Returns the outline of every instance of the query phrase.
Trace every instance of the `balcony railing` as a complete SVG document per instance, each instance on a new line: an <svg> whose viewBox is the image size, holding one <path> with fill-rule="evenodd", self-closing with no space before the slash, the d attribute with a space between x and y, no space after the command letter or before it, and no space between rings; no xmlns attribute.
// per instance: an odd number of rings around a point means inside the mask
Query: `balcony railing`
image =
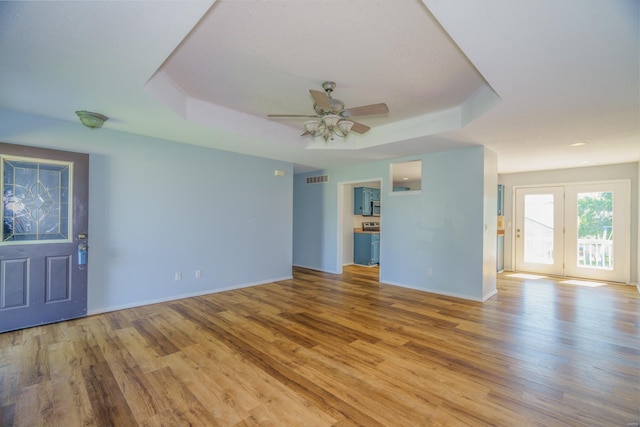
<svg viewBox="0 0 640 427"><path fill-rule="evenodd" d="M578 239L578 266L613 270L613 240L597 239Z"/></svg>

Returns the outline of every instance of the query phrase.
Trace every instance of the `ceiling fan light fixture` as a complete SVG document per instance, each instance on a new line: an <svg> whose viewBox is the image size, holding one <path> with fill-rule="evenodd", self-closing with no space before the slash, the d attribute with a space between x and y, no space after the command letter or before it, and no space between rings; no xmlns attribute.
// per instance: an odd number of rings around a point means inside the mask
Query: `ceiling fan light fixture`
<svg viewBox="0 0 640 427"><path fill-rule="evenodd" d="M93 128L101 128L106 120L108 120L108 117L99 113L91 112L82 110L80 111L75 111L80 120L86 127Z"/></svg>
<svg viewBox="0 0 640 427"><path fill-rule="evenodd" d="M326 143L329 139L333 140L332 130L327 127L325 127L323 133L322 131L322 135Z"/></svg>
<svg viewBox="0 0 640 427"><path fill-rule="evenodd" d="M331 129L335 128L337 124L341 117L337 115L333 114L328 114L323 117L323 121L327 127Z"/></svg>
<svg viewBox="0 0 640 427"><path fill-rule="evenodd" d="M304 122L305 132L300 135L303 136L322 137L327 143L329 139L333 140L335 136L346 138L350 132L354 132L358 134L362 134L369 131L370 127L363 124L347 119L353 116L358 116L384 114L389 112L388 106L384 103L373 104L347 109L342 101L332 98L331 94L336 85L335 82L327 81L322 84L324 92L311 89L309 92L314 102L313 107L317 115L284 114L269 114L267 117L279 118L294 117L316 118L315 119Z"/></svg>
<svg viewBox="0 0 640 427"><path fill-rule="evenodd" d="M338 122L338 127L341 133L346 136L351 130L354 124L354 122L346 120L342 120Z"/></svg>
<svg viewBox="0 0 640 427"><path fill-rule="evenodd" d="M304 124L306 131L313 136L315 136L318 132L321 122L316 120L309 120L311 121L306 121Z"/></svg>

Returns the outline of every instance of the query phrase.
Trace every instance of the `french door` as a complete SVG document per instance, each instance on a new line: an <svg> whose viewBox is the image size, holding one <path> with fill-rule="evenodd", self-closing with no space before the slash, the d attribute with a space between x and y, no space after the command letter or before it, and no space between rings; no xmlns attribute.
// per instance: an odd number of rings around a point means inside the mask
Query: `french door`
<svg viewBox="0 0 640 427"><path fill-rule="evenodd" d="M630 278L630 186L628 181L576 184L571 185L516 189L515 220L515 265L517 270L606 281L628 282Z"/></svg>
<svg viewBox="0 0 640 427"><path fill-rule="evenodd" d="M0 215L3 228L0 237L0 332L12 330L84 316L87 311L87 243L88 215L88 178L89 156L85 154L20 146L0 143L0 187L3 197L3 209Z"/></svg>
<svg viewBox="0 0 640 427"><path fill-rule="evenodd" d="M555 275L563 275L564 251L564 187L546 187L544 188L529 188L516 190L516 233L515 237L516 251L516 270L536 272Z"/></svg>

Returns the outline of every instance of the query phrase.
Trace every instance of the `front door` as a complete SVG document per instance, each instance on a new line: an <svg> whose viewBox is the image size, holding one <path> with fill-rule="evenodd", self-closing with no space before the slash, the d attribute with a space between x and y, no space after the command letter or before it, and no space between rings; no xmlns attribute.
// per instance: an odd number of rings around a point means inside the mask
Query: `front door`
<svg viewBox="0 0 640 427"><path fill-rule="evenodd" d="M3 196L2 223L3 227L0 239L0 332L80 317L87 314L87 278L88 176L89 158L87 154L83 154L0 143L0 188Z"/></svg>

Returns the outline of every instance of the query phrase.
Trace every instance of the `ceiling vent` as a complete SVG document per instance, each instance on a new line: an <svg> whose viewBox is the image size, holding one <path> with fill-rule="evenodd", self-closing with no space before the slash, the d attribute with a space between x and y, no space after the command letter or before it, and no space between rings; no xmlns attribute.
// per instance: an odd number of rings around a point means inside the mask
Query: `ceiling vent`
<svg viewBox="0 0 640 427"><path fill-rule="evenodd" d="M306 184L318 184L325 183L329 181L328 175L321 175L317 176L312 176L306 177Z"/></svg>

